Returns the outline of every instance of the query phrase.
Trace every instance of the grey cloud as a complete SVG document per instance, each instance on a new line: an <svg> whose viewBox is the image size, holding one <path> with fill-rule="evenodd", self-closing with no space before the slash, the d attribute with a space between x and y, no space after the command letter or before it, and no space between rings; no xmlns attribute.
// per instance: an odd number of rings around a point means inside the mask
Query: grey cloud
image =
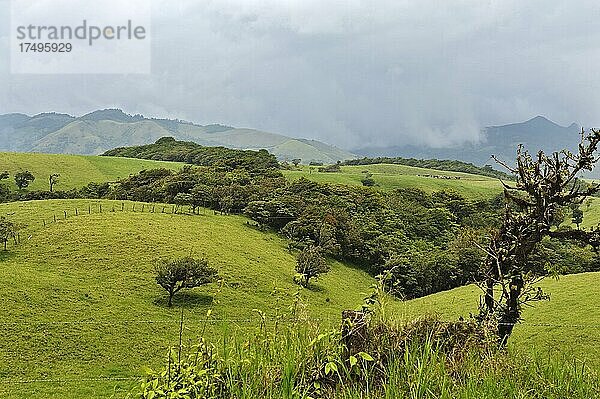
<svg viewBox="0 0 600 399"><path fill-rule="evenodd" d="M549 2L545 1L330 1L165 1L154 1L152 76L122 75L28 76L10 75L0 65L0 111L37 112L53 110L78 114L102 107L121 107L130 112L187 119L203 123L215 122L251 127L326 141L346 148L393 145L407 143L443 146L478 140L481 126L519 121L541 114L565 125L575 121L587 124L600 124L596 111L600 105L596 92L600 79L595 70L600 53L597 49L600 35L593 27L600 8L596 1ZM0 51L7 52L6 38L1 39Z"/></svg>

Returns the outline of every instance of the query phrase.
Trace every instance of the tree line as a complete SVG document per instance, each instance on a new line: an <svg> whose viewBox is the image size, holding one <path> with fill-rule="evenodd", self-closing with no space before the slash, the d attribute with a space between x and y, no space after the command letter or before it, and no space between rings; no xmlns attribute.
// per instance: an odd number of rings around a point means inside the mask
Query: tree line
<svg viewBox="0 0 600 399"><path fill-rule="evenodd" d="M178 141L171 137L162 137L153 144L118 148L105 152L102 156L111 156L181 162L201 166L208 166L229 171L237 169L242 169L251 174L264 174L271 170L279 170L279 163L276 157L264 149L257 151L232 149L224 147L210 147L202 146L193 142Z"/></svg>

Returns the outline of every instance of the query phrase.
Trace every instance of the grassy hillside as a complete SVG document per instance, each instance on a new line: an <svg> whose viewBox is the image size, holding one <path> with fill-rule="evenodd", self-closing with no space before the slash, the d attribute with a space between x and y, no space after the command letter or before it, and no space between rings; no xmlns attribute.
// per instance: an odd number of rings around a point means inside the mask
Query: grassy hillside
<svg viewBox="0 0 600 399"><path fill-rule="evenodd" d="M589 228L598 226L600 223L600 198L594 197L585 201L579 208L584 211L583 227Z"/></svg>
<svg viewBox="0 0 600 399"><path fill-rule="evenodd" d="M20 170L30 170L37 179L28 187L33 190L48 190L48 177L50 173L57 173L61 175L59 184L55 186L57 190L65 190L82 187L90 182L102 182L113 181L137 173L143 169L166 168L175 170L181 168L182 163L111 157L32 153L0 153L0 171L8 170L11 174L9 182L15 190L14 173Z"/></svg>
<svg viewBox="0 0 600 399"><path fill-rule="evenodd" d="M29 188L35 190L48 190L47 177L50 173L61 173L61 178L57 190L65 190L82 187L90 182L99 182L114 181L145 169L160 168L179 169L184 163L129 158L33 153L0 153L0 171L7 170L11 172L10 184L15 188L12 177L17 170L30 170L37 178ZM386 190L408 187L420 188L428 192L445 189L453 189L467 196L483 197L490 196L500 192L500 185L497 179L457 172L450 172L399 165L377 164L378 165L343 166L341 173L322 173L317 171L317 167L302 166L295 170L283 170L285 177L294 180L303 177L319 182L325 182L354 185L362 185L361 180L364 176L363 171L367 170L372 174L379 188ZM461 179L443 179L431 177L424 177L425 175L459 177Z"/></svg>
<svg viewBox="0 0 600 399"><path fill-rule="evenodd" d="M177 342L180 312L183 307L186 321L184 340L194 339L203 332L222 338L225 328L234 331L238 326L257 325L258 316L254 309L262 310L271 316L278 312L287 312L298 289L293 282L295 259L286 249L286 241L273 234L265 234L248 225L245 218L233 216L218 216L208 212L197 216L159 213L163 208L156 206L155 213L141 212L141 204L137 204L137 212L132 212L133 203L125 203L108 201L58 200L0 204L0 213L29 225L21 235L22 244L0 255L0 306L3 310L0 316L0 397L27 398L109 397L115 385L130 386L131 381L88 381L98 377L125 378L139 376L143 365L157 366L163 362L167 348ZM358 306L373 280L365 273L332 261L332 270L311 288L300 290L308 314L339 324L340 310ZM166 308L164 291L154 282L152 264L157 257L183 256L190 254L208 257L211 265L219 269L225 285L212 284L178 297L174 308ZM233 320L227 323L203 323L208 309L213 309L213 318ZM98 214L101 203L104 212ZM59 219L51 224L54 215Z"/></svg>
<svg viewBox="0 0 600 399"><path fill-rule="evenodd" d="M569 353L586 360L596 368L600 368L600 348L596 343L600 341L600 309L597 298L600 297L600 273L585 273L574 275L562 276L558 279L545 279L540 286L551 296L550 301L539 302L532 308L525 308L523 316L525 322L515 327L511 346L524 350L534 349L543 354ZM476 313L480 290L474 286L468 286L405 302L395 302L394 307L399 318L410 319L425 314L438 314L447 319L455 319L460 316L467 316L471 313Z"/></svg>
<svg viewBox="0 0 600 399"><path fill-rule="evenodd" d="M341 172L332 173L318 172L318 167L300 167L296 170L286 170L282 172L290 179L298 179L302 177L319 182L324 182L353 185L362 185L361 180L364 176L363 171L369 171L378 186L382 189L389 190L399 188L419 188L429 192L445 189L452 189L470 197L485 197L492 196L501 192L501 186L498 180L482 176L458 172L451 172L420 168L401 165L385 164L374 164L376 165L341 166ZM446 179L439 177L451 177Z"/></svg>

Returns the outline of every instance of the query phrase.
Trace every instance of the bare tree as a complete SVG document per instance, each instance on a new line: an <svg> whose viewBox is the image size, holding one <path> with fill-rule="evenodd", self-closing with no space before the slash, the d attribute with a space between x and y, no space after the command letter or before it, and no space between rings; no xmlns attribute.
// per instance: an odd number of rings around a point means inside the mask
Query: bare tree
<svg viewBox="0 0 600 399"><path fill-rule="evenodd" d="M58 179L59 181L60 174L54 173L49 176L49 188L50 192L53 192L54 185L58 184Z"/></svg>
<svg viewBox="0 0 600 399"><path fill-rule="evenodd" d="M492 237L486 250L487 255L484 267L484 280L479 284L484 292L479 315L481 319L493 318L498 324L498 333L501 343L505 343L512 332L514 325L521 320L522 307L535 301L547 299L547 295L536 285L543 277L527 269L527 260L537 244L545 237L573 240L579 240L596 248L600 246L600 232L599 228L587 231L578 228L551 229L555 217L561 207L581 204L587 197L600 191L600 184L593 183L589 184L577 178L581 172L591 170L599 159L595 153L600 141L600 130L592 129L588 135L582 130L580 143L576 154L564 149L549 155L540 150L535 157L519 146L517 151L516 166L513 167L494 157L496 161L516 176L516 181L511 184L504 182L505 209L502 227Z"/></svg>

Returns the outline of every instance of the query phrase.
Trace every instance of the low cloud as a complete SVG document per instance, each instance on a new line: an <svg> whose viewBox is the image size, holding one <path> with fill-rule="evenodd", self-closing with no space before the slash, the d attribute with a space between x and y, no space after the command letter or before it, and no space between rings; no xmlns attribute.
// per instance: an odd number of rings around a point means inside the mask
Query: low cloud
<svg viewBox="0 0 600 399"><path fill-rule="evenodd" d="M414 1L202 1L155 1L152 31L152 75L9 75L4 60L0 61L0 112L26 112L58 111L79 114L103 107L120 107L129 112L186 119L202 123L218 122L243 127L253 127L295 136L319 139L346 148L418 144L440 147L479 140L481 126L522 121L540 113L566 126L574 121L587 125L600 123L596 115L600 100L596 92L600 79L594 68L600 59L600 33L594 28L600 5L594 1L553 2L541 1L466 1L460 2ZM7 54L7 31L0 31L0 52ZM7 1L0 0L0 18L7 19Z"/></svg>

